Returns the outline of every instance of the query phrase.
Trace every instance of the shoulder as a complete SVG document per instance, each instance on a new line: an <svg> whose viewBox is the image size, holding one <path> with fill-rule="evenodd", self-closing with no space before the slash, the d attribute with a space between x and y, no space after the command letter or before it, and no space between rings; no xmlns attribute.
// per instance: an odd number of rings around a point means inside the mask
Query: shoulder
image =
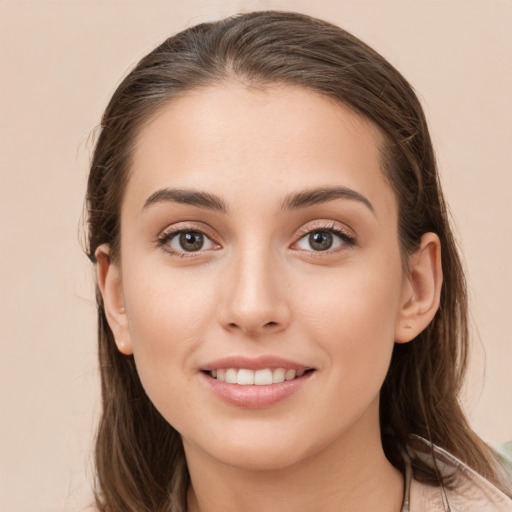
<svg viewBox="0 0 512 512"><path fill-rule="evenodd" d="M430 452L418 454L426 460L430 459L432 463L437 465L441 473L453 475L453 482L448 486L430 486L410 478L406 500L409 507L404 512L504 512L512 512L512 500L490 482L452 455L439 447L434 446ZM512 456L508 459L512 465ZM432 454L436 457L434 462ZM512 448L511 443L508 448Z"/></svg>

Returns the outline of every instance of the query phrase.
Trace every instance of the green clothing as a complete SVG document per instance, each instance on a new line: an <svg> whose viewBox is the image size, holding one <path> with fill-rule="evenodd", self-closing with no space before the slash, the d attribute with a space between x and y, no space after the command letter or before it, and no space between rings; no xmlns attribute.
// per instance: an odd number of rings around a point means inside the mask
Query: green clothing
<svg viewBox="0 0 512 512"><path fill-rule="evenodd" d="M512 441L508 442L502 443L494 447L495 452L499 455L502 460L505 467L512 475Z"/></svg>

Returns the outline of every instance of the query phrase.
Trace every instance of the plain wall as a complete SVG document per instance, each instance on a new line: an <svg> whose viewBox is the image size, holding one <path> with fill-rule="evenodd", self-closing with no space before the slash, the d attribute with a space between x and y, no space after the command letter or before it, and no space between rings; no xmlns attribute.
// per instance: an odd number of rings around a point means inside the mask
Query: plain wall
<svg viewBox="0 0 512 512"><path fill-rule="evenodd" d="M12 512L52 512L81 510L91 497L91 449L99 403L92 268L82 252L78 236L90 149L88 139L117 83L135 62L167 36L190 25L246 10L276 8L301 11L336 23L363 39L389 59L414 85L425 107L438 153L442 179L467 265L473 317L482 341L477 341L465 399L467 411L477 431L492 442L512 439L512 390L510 317L512 312L512 245L511 170L512 100L512 2L508 0L296 1L99 1L5 1L0 1L0 47L2 67L0 85L0 337L1 343L0 510Z"/></svg>

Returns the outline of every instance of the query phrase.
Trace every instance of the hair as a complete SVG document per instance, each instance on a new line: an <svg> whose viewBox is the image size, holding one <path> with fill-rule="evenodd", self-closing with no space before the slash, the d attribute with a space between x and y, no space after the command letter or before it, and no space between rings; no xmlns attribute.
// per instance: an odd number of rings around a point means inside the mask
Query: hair
<svg viewBox="0 0 512 512"><path fill-rule="evenodd" d="M87 253L94 263L97 246L108 243L111 259L119 258L120 211L136 139L142 127L163 105L189 91L237 80L254 86L288 85L302 87L338 101L379 126L386 143L381 149L383 173L394 192L398 206L398 236L403 260L417 249L423 233L434 232L439 236L442 248L443 283L439 310L430 325L410 343L395 345L388 374L381 389L380 416L383 448L390 462L403 471L403 447L411 443L411 435L420 436L450 452L504 491L510 492L500 472L495 453L471 429L458 400L468 360L468 317L465 279L438 178L436 162L424 113L410 84L382 56L348 32L332 24L297 13L270 11L235 15L217 22L197 25L171 37L142 59L118 86L104 113L92 160L87 192L88 236ZM96 439L97 505L101 511L184 512L189 477L180 436L152 405L139 380L133 357L119 353L106 319L101 295L97 288L99 356L103 410ZM435 468L418 458L413 460L414 478L440 485L440 476Z"/></svg>

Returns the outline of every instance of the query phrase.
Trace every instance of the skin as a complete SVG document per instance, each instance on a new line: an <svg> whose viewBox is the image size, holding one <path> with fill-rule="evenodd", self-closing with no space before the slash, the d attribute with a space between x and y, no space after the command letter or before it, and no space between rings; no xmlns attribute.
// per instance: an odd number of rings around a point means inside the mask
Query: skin
<svg viewBox="0 0 512 512"><path fill-rule="evenodd" d="M379 425L379 391L387 371L394 343L409 342L428 325L438 307L441 280L439 239L433 233L424 234L418 251L403 266L397 234L397 203L381 169L380 151L384 140L376 127L346 107L307 90L288 86L251 89L234 81L188 93L166 105L140 130L121 213L121 259L111 262L107 245L98 249L98 279L110 325L121 353L134 355L143 386L158 410L182 435L191 481L188 495L189 511L324 511L359 510L400 511L403 497L403 478L383 455ZM316 369L300 391L268 408L250 410L223 402L203 384L198 374L207 362L233 354L254 357L265 354L282 357ZM281 208L288 195L315 188L343 186L358 193L370 203L346 197L295 209ZM165 188L189 189L217 195L225 204L227 213L164 199L143 207L154 193ZM187 253L180 248L177 237L162 245L157 241L168 229L201 231L207 234L202 250ZM341 229L355 239L352 244L335 234L333 249L318 251L309 244L308 232Z"/></svg>

